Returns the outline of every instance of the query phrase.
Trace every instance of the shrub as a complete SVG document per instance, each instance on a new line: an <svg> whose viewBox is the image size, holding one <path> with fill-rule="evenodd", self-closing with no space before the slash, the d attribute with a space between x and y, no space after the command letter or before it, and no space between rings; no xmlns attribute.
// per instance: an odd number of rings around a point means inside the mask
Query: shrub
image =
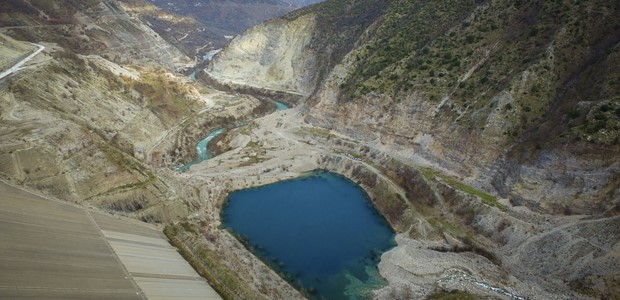
<svg viewBox="0 0 620 300"><path fill-rule="evenodd" d="M571 119L575 119L579 117L580 115L579 111L577 109L573 109L568 112L568 117Z"/></svg>
<svg viewBox="0 0 620 300"><path fill-rule="evenodd" d="M604 114L600 113L597 113L594 117L594 119L601 121L606 121L607 119L607 118Z"/></svg>
<svg viewBox="0 0 620 300"><path fill-rule="evenodd" d="M604 104L600 107L600 111L605 112L609 111L612 108L609 105L605 104Z"/></svg>

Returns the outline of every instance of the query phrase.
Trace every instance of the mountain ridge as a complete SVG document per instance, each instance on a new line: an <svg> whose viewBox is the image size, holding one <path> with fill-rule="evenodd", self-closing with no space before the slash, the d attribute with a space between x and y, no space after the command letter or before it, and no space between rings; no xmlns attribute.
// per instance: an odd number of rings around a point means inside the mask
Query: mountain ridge
<svg viewBox="0 0 620 300"><path fill-rule="evenodd" d="M567 36L562 28L549 20L551 12L563 11L565 16L558 21L566 26L573 26L592 16L566 2L545 5L522 2L519 6L507 1L460 2L456 7L451 1L402 3L398 1L391 2L364 17L363 34L351 34L349 39L329 39L351 33L350 26L322 27L331 16L347 15L342 10L350 12L368 7L364 1L355 1L349 6L344 6L345 1L328 1L293 13L282 18L292 24L302 16L314 16L318 23L308 48L326 50L308 55L305 60L312 68L308 72L318 78L304 88L304 92L312 91L306 106L308 120L329 128L348 127L373 139L401 140L401 143L419 145L427 136L446 151L445 145L472 145L467 149L470 162L482 169L498 169L504 162L508 165L529 161L536 166L536 154L542 160L546 150L558 149L553 155L572 155L561 150L571 145L599 153L600 167L606 168L608 176L618 172L620 165L603 152L620 153L618 104L616 73L611 66L618 65L619 24L609 23L600 28L597 22L583 30L592 32L580 51L584 52L577 68L570 62L558 61L554 55L566 55L554 44L565 44L577 37ZM519 181L519 171L494 179L478 177L477 172L423 147L416 147L424 152L417 156L420 162L430 159L435 162L450 163L444 166L445 170L453 169L488 188L496 189L504 196L519 196L502 187L506 181ZM594 70L608 70L597 74L609 86L600 89L608 94L576 103L582 96L574 89ZM218 71L232 65L225 50L207 69L210 74L224 78ZM618 204L605 193L588 194L610 204L600 208L599 213L618 210ZM614 15L620 10L614 5L604 1L597 5L588 2L587 7L596 7L601 14ZM265 75L245 76L238 72L236 81L260 86ZM409 25L398 26L399 22L421 22L437 14L439 23L429 23L421 30ZM499 147L491 152L477 154L476 144L464 142L472 138L491 148L497 143ZM250 39L257 34L270 35L256 27L239 39ZM274 66L266 63L246 68L251 72ZM260 48L275 53L288 46L280 46ZM603 186L614 187L615 178L608 181L602 176ZM299 66L299 61L285 59L284 63ZM414 39L404 43L404 34L411 34ZM465 47L459 50L448 47L459 43ZM521 28L511 29L519 22L526 24ZM338 42L349 45L339 49ZM503 21L498 21L499 14L505 16ZM332 58L327 53L339 53ZM408 124L404 118L409 118L413 122ZM568 195L558 195L558 200ZM511 56L512 65L506 59Z"/></svg>
<svg viewBox="0 0 620 300"><path fill-rule="evenodd" d="M267 30L259 25L237 38L212 61L206 71L213 81L226 80L242 92L245 86L272 88L267 70L279 65L311 66L312 82L298 77L287 77L297 88L294 92L304 92L310 96L299 104L305 122L329 132L316 134L331 137L337 133L357 142L351 147L390 178L412 192L407 199L418 211L426 212L425 220L463 239L457 230L451 230L432 222L453 222L474 232L479 245L501 257L502 267L531 285L538 280L545 290L555 294L563 290L583 298L611 296L618 288L617 279L599 263L605 260L617 265L618 259L609 251L601 261L579 270L568 262L532 253L536 247L556 257L566 257L568 248L556 248L549 238L567 233L551 226L539 233L528 232L526 224L543 215L563 225L575 222L569 231L589 231L588 240L609 233L607 225L601 225L599 234L589 230L585 220L591 218L608 225L614 223L620 211L620 73L619 4L606 1L581 2L577 1L540 2L534 1L348 1L332 0L301 9L270 23L281 28ZM314 18L317 25L300 38L310 40L302 61L285 57L291 42L254 47L251 55L234 54L243 43L259 36L263 39L295 41L294 29L284 32L291 35L283 39L271 34L295 24L302 18ZM411 186L420 185L420 171L438 195L427 203L417 203ZM478 196L489 205L505 209L505 217L471 204L449 188ZM518 257L531 259L556 270L551 280L541 268L525 270ZM284 58L274 65L270 62L235 65L235 59L259 60L264 54ZM391 204L379 209L388 216L407 207L393 199ZM422 236L425 231L408 222L406 210L395 218L412 226L409 235ZM403 279L385 270L395 283ZM393 162L385 162L383 154L393 158ZM586 276L588 272L596 273L597 279ZM596 282L605 282L605 286L595 287ZM428 212L435 209L442 212L438 215ZM363 20L362 24L345 20Z"/></svg>

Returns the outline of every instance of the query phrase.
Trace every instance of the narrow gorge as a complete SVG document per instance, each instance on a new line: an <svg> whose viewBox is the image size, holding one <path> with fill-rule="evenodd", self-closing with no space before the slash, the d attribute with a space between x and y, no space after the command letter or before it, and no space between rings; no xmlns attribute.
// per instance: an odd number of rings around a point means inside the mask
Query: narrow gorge
<svg viewBox="0 0 620 300"><path fill-rule="evenodd" d="M233 299L347 299L613 299L620 294L620 18L620 4L612 1L492 1L325 0L265 21L234 37L205 29L204 20L186 12L188 3L134 0L18 1L0 4L0 65L3 71L38 50L32 43L45 47L13 73L0 79L0 179L4 183L30 191L51 201L59 201L118 218L134 219L154 225L222 298ZM262 246L235 231L223 215L233 194L273 188L278 182L297 179L310 172L338 173L365 191L366 205L379 213L395 236L390 247L358 259L370 261L377 283L368 285L349 275L338 277L337 293L299 282L306 274L288 271L281 259L265 252ZM282 3L238 1L246 11ZM302 242L308 232L297 232L289 243ZM0 203L13 196L4 188ZM14 249L0 241L0 251ZM351 294L343 286L360 288Z"/></svg>

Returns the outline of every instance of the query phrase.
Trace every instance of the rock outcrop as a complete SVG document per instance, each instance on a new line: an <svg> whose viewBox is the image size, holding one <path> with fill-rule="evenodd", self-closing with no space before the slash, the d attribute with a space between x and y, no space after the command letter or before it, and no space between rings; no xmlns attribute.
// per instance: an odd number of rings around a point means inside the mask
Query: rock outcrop
<svg viewBox="0 0 620 300"><path fill-rule="evenodd" d="M309 14L289 22L279 19L268 21L249 29L247 33L232 40L225 50L216 55L206 72L209 77L215 78L222 83L228 83L308 96L316 84L315 72L316 54L308 47L316 24L315 16Z"/></svg>

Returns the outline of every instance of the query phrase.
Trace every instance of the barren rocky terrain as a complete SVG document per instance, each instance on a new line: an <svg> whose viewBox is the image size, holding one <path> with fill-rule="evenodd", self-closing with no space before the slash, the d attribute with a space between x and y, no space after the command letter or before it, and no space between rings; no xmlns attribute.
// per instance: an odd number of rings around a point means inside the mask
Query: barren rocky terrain
<svg viewBox="0 0 620 300"><path fill-rule="evenodd" d="M478 5L450 2L413 4L411 12L401 11L406 4L375 2L376 11L360 2L346 7L341 1L332 1L256 27L233 41L206 69L210 80L227 84L310 95L299 112L317 140L308 141L306 148L323 149L337 140L348 148L313 154L319 167L335 170L361 183L396 230L416 240L409 242L401 234L398 248L386 254L380 268L391 284L381 295L389 297L402 293L417 298L432 293L434 288L451 291L445 280L465 285L467 280L453 274L453 268L463 267L470 283L469 292L479 293L480 282L526 298L608 297L618 293L618 276L612 271L618 264L617 208L619 203L618 116L608 113L618 108L617 90L606 65L617 65L618 40L614 28L595 25L594 16L564 2L538 8L532 3L513 5L501 0ZM618 7L599 2L598 14L617 15ZM491 261L498 275L470 260L481 256ZM578 88L586 81L599 82L588 90L600 94L596 99ZM590 36L565 34L576 24L590 23L581 29ZM429 255L435 259L423 260L437 269L407 264ZM569 17L552 21L547 13L563 10ZM566 53L570 47L583 53L580 59ZM398 185L402 191L372 193ZM453 257L474 254L460 262L449 262ZM434 11L435 23L409 24L430 19ZM317 24L300 36L297 31L308 27L304 24ZM333 154L349 150L349 156L335 158ZM342 164L352 157L365 163ZM503 34L513 30L513 40L505 40ZM378 186L377 178L394 182ZM287 71L286 66L305 66L294 71ZM273 78L279 71L288 82ZM536 21L519 21L536 15ZM510 56L514 64L501 62ZM568 60L581 67L568 67ZM290 51L297 48L304 49L293 55Z"/></svg>
<svg viewBox="0 0 620 300"><path fill-rule="evenodd" d="M425 174L429 169L409 166L401 162L396 163L383 153L373 150L366 152L369 147L339 133L312 126L299 120L302 114L299 109L292 109L260 118L245 126L228 132L226 137L230 150L212 159L192 167L190 171L179 175L190 185L198 187L200 196L208 195L211 201L202 205L189 220L210 237L208 247L221 251L216 245L221 238L230 243L229 234L219 232L219 210L228 192L296 177L301 173L320 168L343 174L361 184L370 195L377 207L399 233L396 248L383 255L379 269L390 285L377 292L377 297L391 300L395 297L420 298L441 290L462 290L474 295L497 298L556 299L589 297L572 291L565 281L588 273L587 282L599 284L600 291L612 291L616 289L615 269L618 265L617 247L619 237L615 229L620 221L618 217L592 219L585 215L562 217L534 212L525 207L511 205L509 199L494 199L495 203L484 202L478 194L462 187L457 180L440 173ZM399 170L386 169L386 159L397 168L409 168L409 174L392 175ZM403 190L401 180L414 181ZM574 263L566 264L562 261L569 256ZM236 257L246 257L237 252ZM193 235L186 233L188 240ZM551 271L555 276L547 276Z"/></svg>
<svg viewBox="0 0 620 300"><path fill-rule="evenodd" d="M220 211L231 191L293 178L318 168L344 175L361 185L397 234L397 246L383 255L378 269L389 284L373 293L377 299L411 299L452 297L506 299L584 299L613 298L620 293L620 179L618 55L617 5L604 2L575 4L564 1L542 4L533 1L437 2L329 1L259 25L233 40L194 81L175 71L192 65L191 60L116 1L17 1L2 5L5 13L0 14L2 67L32 52L34 42L45 46L45 50L12 75L0 80L0 178L51 197L91 207L107 214L122 215L165 226L166 236L223 297L236 299L292 299L305 297L254 255L230 233L220 228ZM208 145L218 156L178 173L175 168L195 158L195 144L217 127L226 131ZM295 106L276 113L273 99ZM559 22L548 16L562 12Z"/></svg>

